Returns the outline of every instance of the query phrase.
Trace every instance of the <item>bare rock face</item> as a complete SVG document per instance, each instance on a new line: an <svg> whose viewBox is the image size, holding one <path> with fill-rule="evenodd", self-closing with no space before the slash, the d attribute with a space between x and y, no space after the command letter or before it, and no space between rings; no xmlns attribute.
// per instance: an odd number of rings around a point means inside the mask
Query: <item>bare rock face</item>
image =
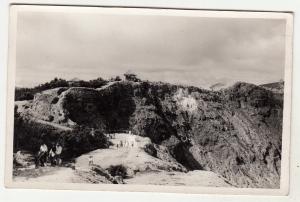
<svg viewBox="0 0 300 202"><path fill-rule="evenodd" d="M180 86L163 83L119 81L100 89L80 88L61 88L45 91L35 96L33 103L28 105L33 116L55 123L71 127L75 125L83 125L103 130L104 132L129 130L138 135L148 137L156 144L165 146L176 160L190 170L202 169L218 173L228 180L232 185L239 187L252 187L279 188L280 176L281 146L283 95L272 91L260 86L244 83L238 83L231 87L220 91L210 91L193 87Z"/></svg>

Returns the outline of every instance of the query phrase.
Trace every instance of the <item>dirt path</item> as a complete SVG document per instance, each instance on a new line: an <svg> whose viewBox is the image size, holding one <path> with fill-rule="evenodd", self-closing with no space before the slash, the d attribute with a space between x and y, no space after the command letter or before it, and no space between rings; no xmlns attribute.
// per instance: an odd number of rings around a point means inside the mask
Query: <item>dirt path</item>
<svg viewBox="0 0 300 202"><path fill-rule="evenodd" d="M129 134L117 134L112 141L114 145L108 149L100 149L81 156L76 160L76 167L83 169L88 168L88 160L89 156L93 156L94 164L98 165L105 169L112 165L117 165L121 164L133 171L138 171L128 179L125 179L125 183L130 184L140 184L163 185L177 185L200 186L229 187L231 186L221 176L209 171L191 171L187 173L181 172L171 171L174 164L151 156L143 150L143 146L151 141L149 139L137 136L136 146L122 147L117 148L115 144L132 138Z"/></svg>
<svg viewBox="0 0 300 202"><path fill-rule="evenodd" d="M231 185L229 184L222 178L216 174L212 172L208 171L191 171L187 173L177 172L168 172L163 171L159 172L155 172L141 173L137 174L134 178L124 180L128 184L138 184L161 185L168 185L172 186L181 185L192 186L225 187L231 187Z"/></svg>
<svg viewBox="0 0 300 202"><path fill-rule="evenodd" d="M122 141L123 144L130 141L130 135L126 134L116 134L116 137L111 141L114 145L107 149L99 149L88 153L83 155L76 159L76 167L84 168L88 168L88 162L89 156L93 156L93 160L94 164L101 166L103 168L107 168L112 165L116 165L121 164L134 169L138 168L143 169L141 168L145 166L145 162L150 162L155 161L155 163L159 160L151 156L150 156L143 151L142 147L149 142L151 141L146 138L143 138L136 136L138 140L133 148L131 145L120 147L115 146Z"/></svg>
<svg viewBox="0 0 300 202"><path fill-rule="evenodd" d="M67 183L71 183L78 179L78 176L76 176L74 171L70 168L64 167L42 167L44 168L25 170L27 171L22 172L22 174L18 176L15 176L14 179L17 182L23 182L27 181L34 182L54 182L58 183L60 182Z"/></svg>

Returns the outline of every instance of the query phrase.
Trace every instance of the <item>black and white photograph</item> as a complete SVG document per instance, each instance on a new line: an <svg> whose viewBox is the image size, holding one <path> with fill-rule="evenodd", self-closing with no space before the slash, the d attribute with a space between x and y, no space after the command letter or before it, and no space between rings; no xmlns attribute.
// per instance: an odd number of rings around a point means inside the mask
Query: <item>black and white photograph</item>
<svg viewBox="0 0 300 202"><path fill-rule="evenodd" d="M7 125L6 182L9 187L64 189L206 193L231 193L287 194L289 179L289 150L291 99L291 68L292 14L276 12L216 11L140 8L13 5L10 12L9 77Z"/></svg>

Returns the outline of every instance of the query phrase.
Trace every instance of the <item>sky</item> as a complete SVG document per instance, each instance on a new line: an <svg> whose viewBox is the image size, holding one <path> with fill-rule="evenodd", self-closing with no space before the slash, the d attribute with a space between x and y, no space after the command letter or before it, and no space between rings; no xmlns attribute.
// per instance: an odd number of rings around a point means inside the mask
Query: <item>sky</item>
<svg viewBox="0 0 300 202"><path fill-rule="evenodd" d="M17 37L16 76L16 87L32 87L51 80L55 77L67 79L77 78L88 80L100 77L107 79L114 76L121 75L128 71L134 72L143 80L159 81L207 88L212 85L220 82L226 84L242 81L257 84L263 84L278 81L284 77L285 50L285 21L280 19L215 18L143 15L115 15L95 13L55 12L41 12L23 11L18 13Z"/></svg>

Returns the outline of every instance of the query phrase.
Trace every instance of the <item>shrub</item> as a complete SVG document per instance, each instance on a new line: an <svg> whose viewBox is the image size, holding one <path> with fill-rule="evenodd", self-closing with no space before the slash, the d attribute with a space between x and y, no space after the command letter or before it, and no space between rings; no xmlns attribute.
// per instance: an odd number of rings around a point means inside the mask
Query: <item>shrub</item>
<svg viewBox="0 0 300 202"><path fill-rule="evenodd" d="M115 81L119 81L123 80L119 77L121 76L115 76L117 77L113 77L109 79L109 80L113 82Z"/></svg>
<svg viewBox="0 0 300 202"><path fill-rule="evenodd" d="M14 151L22 150L26 150L35 153L38 151L41 144L44 143L49 147L54 144L58 142L62 144L63 148L63 158L72 158L96 149L102 148L106 148L109 146L109 142L105 135L101 131L97 130L91 136L91 129L84 127L77 127L71 131L65 131L56 128L52 126L43 124L28 120L23 119L18 113L15 113L14 128Z"/></svg>
<svg viewBox="0 0 300 202"><path fill-rule="evenodd" d="M54 120L54 116L50 115L48 117L48 121L51 122Z"/></svg>
<svg viewBox="0 0 300 202"><path fill-rule="evenodd" d="M116 176L120 176L124 178L127 177L127 171L126 167L120 164L118 165L114 165L110 166L107 170L109 171L110 175L114 177Z"/></svg>
<svg viewBox="0 0 300 202"><path fill-rule="evenodd" d="M137 76L137 75L133 73L128 72L124 74L125 78L127 81L140 82L141 81Z"/></svg>
<svg viewBox="0 0 300 202"><path fill-rule="evenodd" d="M90 128L81 126L77 126L74 130L68 132L64 135L62 135L62 139L64 143L66 151L65 154L66 157L69 158L75 157L87 152L98 149L103 148L108 148L110 143L109 142L106 136L99 130L95 130L92 134Z"/></svg>
<svg viewBox="0 0 300 202"><path fill-rule="evenodd" d="M60 88L57 93L59 95L64 91L68 89L68 87L80 87L99 88L108 83L108 81L99 77L99 78L92 80L88 81L80 80L76 82L72 83L70 83L64 79L59 78L55 78L49 82L44 83L32 88L16 88L15 91L15 101L26 100L31 100L33 99L35 94L45 90L56 88L60 87ZM117 80L119 80L119 76L118 78L116 77Z"/></svg>
<svg viewBox="0 0 300 202"><path fill-rule="evenodd" d="M51 104L55 104L60 100L58 99L60 98L56 97L52 100Z"/></svg>
<svg viewBox="0 0 300 202"><path fill-rule="evenodd" d="M108 82L108 81L103 79L103 78L100 77L94 80L90 80L89 82L86 82L86 87L97 88L99 88L107 84Z"/></svg>
<svg viewBox="0 0 300 202"><path fill-rule="evenodd" d="M44 143L49 146L53 143L55 143L59 138L61 134L58 130L51 126L42 124L40 123L33 122L29 120L25 120L16 113L15 115L14 124L14 151L23 150L25 150L30 151L34 153L38 151L41 144Z"/></svg>
<svg viewBox="0 0 300 202"><path fill-rule="evenodd" d="M28 100L32 100L34 98L34 94L37 92L33 89L27 88L16 88L15 91L15 100L17 101Z"/></svg>
<svg viewBox="0 0 300 202"><path fill-rule="evenodd" d="M144 148L144 151L154 157L157 157L157 151L153 144L149 143L150 144L146 144Z"/></svg>
<svg viewBox="0 0 300 202"><path fill-rule="evenodd" d="M63 87L61 88L57 91L57 95L61 95L61 93L62 93L68 89L67 87Z"/></svg>

